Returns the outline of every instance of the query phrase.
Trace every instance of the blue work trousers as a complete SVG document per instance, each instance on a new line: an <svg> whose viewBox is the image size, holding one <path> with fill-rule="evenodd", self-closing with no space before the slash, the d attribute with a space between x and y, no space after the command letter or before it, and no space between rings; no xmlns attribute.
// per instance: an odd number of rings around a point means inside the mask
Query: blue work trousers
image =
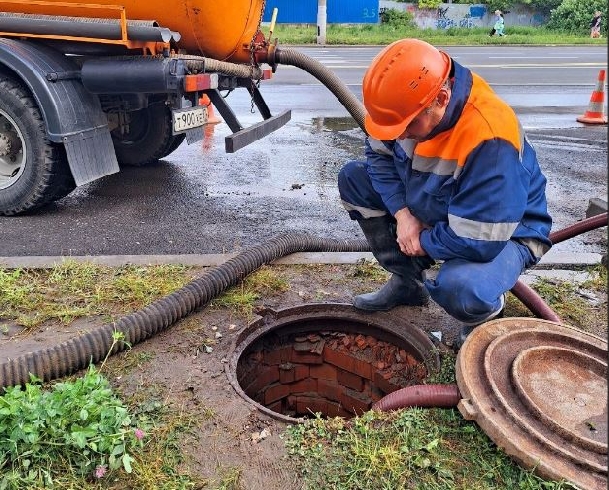
<svg viewBox="0 0 609 490"><path fill-rule="evenodd" d="M480 323L486 320L501 308L501 296L512 288L525 269L533 265L535 261L529 249L515 240L509 240L503 250L492 260L487 262L476 262L463 259L451 259L443 262L435 279L426 279L425 285L434 301L453 317L462 322L470 324ZM351 218L358 220L389 214L380 196L374 189L364 165L360 162L350 162L339 172L338 183L340 197Z"/></svg>

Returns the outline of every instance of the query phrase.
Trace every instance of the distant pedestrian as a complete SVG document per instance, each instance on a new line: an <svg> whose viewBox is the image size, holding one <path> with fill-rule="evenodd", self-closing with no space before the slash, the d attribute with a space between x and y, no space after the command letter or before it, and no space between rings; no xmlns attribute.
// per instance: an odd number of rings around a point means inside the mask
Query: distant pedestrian
<svg viewBox="0 0 609 490"><path fill-rule="evenodd" d="M503 36L505 35L503 31L505 26L503 13L499 10L495 10L495 22L493 27L489 34L492 38L493 35Z"/></svg>
<svg viewBox="0 0 609 490"><path fill-rule="evenodd" d="M504 17L503 13L498 10L495 12L496 16L496 21L494 27L495 31L498 36L504 36L504 30L505 26Z"/></svg>
<svg viewBox="0 0 609 490"><path fill-rule="evenodd" d="M592 20L590 24L590 30L591 28L590 37L593 38L598 38L602 37L600 32L601 30L601 13L600 11L596 11Z"/></svg>

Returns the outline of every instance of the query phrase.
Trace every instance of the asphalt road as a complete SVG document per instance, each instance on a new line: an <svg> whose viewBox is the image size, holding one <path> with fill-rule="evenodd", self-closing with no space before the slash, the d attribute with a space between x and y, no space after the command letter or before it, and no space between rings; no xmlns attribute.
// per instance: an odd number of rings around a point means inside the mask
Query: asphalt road
<svg viewBox="0 0 609 490"><path fill-rule="evenodd" d="M229 129L221 122L201 144L184 145L160 163L143 168L124 168L121 172L86 185L56 203L31 214L15 217L0 217L0 256L113 255L217 253L233 252L261 242L283 232L305 232L329 238L361 238L361 232L341 208L336 189L336 176L344 161L361 157L364 135L328 90L301 70L280 66L274 79L263 85L263 92L273 113L288 107L293 111L292 121L272 135L233 154L225 154L223 140ZM541 164L548 179L548 200L557 230L583 219L590 197L607 197L607 127L585 127L574 120L585 111L600 68L606 66L606 51L592 47L556 48L495 48L488 50L478 48L450 48L450 53L465 64L476 63L502 97L514 105L538 153ZM376 48L338 48L329 51L319 48L297 48L315 57L343 78L355 94L359 94L359 81ZM606 253L606 229L559 244L561 250ZM249 113L250 102L247 96L231 93L229 102L245 126L259 120L259 115Z"/></svg>
<svg viewBox="0 0 609 490"><path fill-rule="evenodd" d="M607 51L605 46L438 46L458 62L472 69L482 76L493 86L512 85L519 87L534 86L558 86L563 87L592 86L596 80L600 69L605 69L607 65ZM279 49L294 49L314 58L337 73L344 82L349 85L360 86L363 73L372 59L382 48L377 46L339 46L317 47L308 46L284 47L280 45ZM296 68L280 65L276 73L272 83L295 85L317 83L313 77Z"/></svg>

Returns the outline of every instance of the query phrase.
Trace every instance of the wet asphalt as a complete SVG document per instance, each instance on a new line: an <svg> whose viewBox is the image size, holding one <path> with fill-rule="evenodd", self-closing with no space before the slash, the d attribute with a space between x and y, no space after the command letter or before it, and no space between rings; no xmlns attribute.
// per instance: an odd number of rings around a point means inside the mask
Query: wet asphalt
<svg viewBox="0 0 609 490"><path fill-rule="evenodd" d="M283 80L278 76L263 91L274 114L287 107L292 109L292 120L274 133L232 154L224 153L224 137L230 133L224 122L209 128L203 141L190 145L184 144L159 163L139 168L125 167L118 173L80 187L66 197L42 209L18 217L0 217L0 257L46 256L223 254L237 252L286 232L303 232L326 238L350 239L362 237L360 230L348 217L340 205L336 184L337 175L344 162L362 157L364 135L346 111L324 86ZM574 120L586 110L591 85L567 86L562 92L559 86L521 86L515 84L496 88L499 94L512 103L538 155L541 166L548 180L547 195L555 231L584 219L590 198L607 199L607 126L584 126ZM606 227L556 245L558 251L581 253L607 253ZM231 104L244 126L260 121L260 114L250 113L249 97L231 93ZM360 86L350 84L349 88L358 95ZM540 101L540 94L547 92L551 95ZM572 106L575 96L580 103Z"/></svg>
<svg viewBox="0 0 609 490"><path fill-rule="evenodd" d="M322 237L348 239L362 237L355 223L349 220L339 202L336 184L337 173L346 160L360 158L363 146L363 134L350 126L349 118L310 121L294 121L261 142L255 143L235 154L227 155L222 150L222 137L229 132L218 124L213 140L189 146L185 144L162 162L142 168L125 168L121 172L79 188L70 195L54 204L28 215L0 218L0 256L196 254L231 253L262 242L283 232L304 232ZM554 220L554 229L561 229L585 217L589 199L593 197L607 199L607 159L606 128L575 128L564 130L531 130L529 134L548 180L547 191L550 211ZM558 245L562 251L606 253L606 229L591 232Z"/></svg>

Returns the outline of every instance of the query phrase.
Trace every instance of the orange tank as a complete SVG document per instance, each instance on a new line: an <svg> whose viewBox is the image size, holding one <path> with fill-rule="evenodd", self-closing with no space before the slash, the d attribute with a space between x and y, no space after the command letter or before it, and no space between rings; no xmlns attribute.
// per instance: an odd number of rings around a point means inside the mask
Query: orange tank
<svg viewBox="0 0 609 490"><path fill-rule="evenodd" d="M66 16L112 18L118 19L120 14L110 6L124 6L127 20L154 20L161 26L180 33L181 38L176 47L185 50L189 53L232 62L250 62L250 46L254 37L259 30L265 0L171 0L123 0L119 2L110 0L98 0L94 3L79 2L75 0L48 0L44 1L0 0L0 11L30 14L39 14L55 16ZM94 8L93 5L106 6L111 8Z"/></svg>

